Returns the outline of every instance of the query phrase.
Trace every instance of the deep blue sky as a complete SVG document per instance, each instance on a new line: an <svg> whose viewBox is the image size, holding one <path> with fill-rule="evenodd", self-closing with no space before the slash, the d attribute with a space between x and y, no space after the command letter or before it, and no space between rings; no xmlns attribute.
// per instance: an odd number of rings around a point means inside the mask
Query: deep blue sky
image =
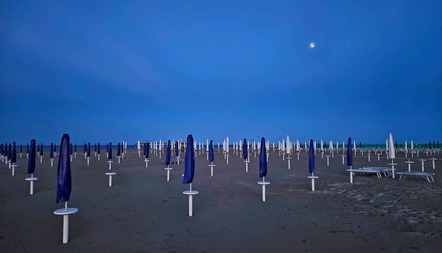
<svg viewBox="0 0 442 253"><path fill-rule="evenodd" d="M209 138L219 141L228 136L232 139L266 137L274 142L289 133L292 139L305 140L309 138L342 141L350 136L365 143L384 143L390 131L397 141L413 139L417 142L442 139L442 1L255 1L106 1L0 1L0 140L26 143L32 138L45 142L59 142L63 133L69 133L73 142L135 141L146 139L185 138L191 132L197 141ZM315 49L308 48L311 42L317 43Z"/></svg>

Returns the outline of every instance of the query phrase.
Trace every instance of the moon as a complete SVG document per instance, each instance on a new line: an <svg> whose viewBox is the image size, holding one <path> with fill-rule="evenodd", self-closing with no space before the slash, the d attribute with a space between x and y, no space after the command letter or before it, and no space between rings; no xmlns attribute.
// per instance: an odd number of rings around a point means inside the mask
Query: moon
<svg viewBox="0 0 442 253"><path fill-rule="evenodd" d="M309 44L310 48L314 48L315 46L315 44L313 42Z"/></svg>

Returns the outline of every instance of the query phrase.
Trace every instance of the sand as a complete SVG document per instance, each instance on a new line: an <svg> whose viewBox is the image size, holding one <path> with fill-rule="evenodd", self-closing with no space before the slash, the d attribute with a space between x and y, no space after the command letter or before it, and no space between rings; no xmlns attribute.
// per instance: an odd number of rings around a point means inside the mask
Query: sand
<svg viewBox="0 0 442 253"><path fill-rule="evenodd" d="M88 167L80 152L71 164L73 181L73 187L69 206L78 208L80 212L70 217L69 244L62 245L62 218L54 215L53 211L63 207L63 203L55 203L56 191L57 158L53 168L46 157L41 165L37 159L35 195L29 196L29 183L24 180L27 176L27 159L18 157L18 166L14 178L4 163L0 165L0 252L439 252L442 245L442 183L435 177L436 183L430 183L419 177L403 180L356 175L354 184L349 184L349 176L340 156L331 157L330 166L326 166L326 159L316 155L316 191L311 193L311 182L308 178L308 155L302 151L300 161L294 156L289 171L286 162L276 153L270 152L267 181L272 182L267 188L267 202L261 202L261 188L256 182L260 180L258 162L252 152L248 174L242 159L231 152L228 166L222 153L216 152L214 177L209 177L210 171L205 153L197 156L193 188L201 193L194 198L194 217L188 217L188 198L181 193L189 188L181 183L184 165L172 165L171 181L166 183L165 155L160 159L151 154L149 167L145 168L144 157L139 158L136 150L128 150L127 158L119 164L114 158L113 169L117 174L114 178L112 187L108 187L107 164L103 158L100 162L94 156ZM390 161L383 156L379 162L375 156L370 163L358 153L354 160L354 167L371 166L386 166ZM426 161L426 171L438 173L442 166L442 162L438 161L436 170L431 169L431 161ZM406 171L403 154L398 154L398 170ZM420 164L415 156L412 170L420 171ZM420 158L427 156L421 153Z"/></svg>

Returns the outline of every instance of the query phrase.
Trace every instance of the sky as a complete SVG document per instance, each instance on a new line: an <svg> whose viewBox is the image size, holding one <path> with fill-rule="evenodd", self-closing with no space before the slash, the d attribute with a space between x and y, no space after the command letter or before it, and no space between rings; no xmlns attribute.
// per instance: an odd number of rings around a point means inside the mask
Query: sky
<svg viewBox="0 0 442 253"><path fill-rule="evenodd" d="M104 1L4 1L0 2L0 142L27 143L33 138L40 142L60 142L63 133L68 133L74 143L93 142L182 139L191 133L197 142L212 139L216 142L228 137L232 140L266 138L271 141L278 141L286 136L303 141L310 139L344 141L349 137L363 143L384 143L390 132L397 141L412 140L422 143L442 138L442 1L314 1ZM308 47L313 41L315 48Z"/></svg>

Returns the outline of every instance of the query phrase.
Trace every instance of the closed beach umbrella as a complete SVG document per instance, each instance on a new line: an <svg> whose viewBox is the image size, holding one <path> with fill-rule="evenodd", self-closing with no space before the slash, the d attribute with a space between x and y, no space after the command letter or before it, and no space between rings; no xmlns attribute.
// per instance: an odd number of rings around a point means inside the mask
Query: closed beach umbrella
<svg viewBox="0 0 442 253"><path fill-rule="evenodd" d="M57 148L56 144L54 144L54 152L56 152Z"/></svg>
<svg viewBox="0 0 442 253"><path fill-rule="evenodd" d="M90 157L90 143L88 143L87 150L87 157Z"/></svg>
<svg viewBox="0 0 442 253"><path fill-rule="evenodd" d="M11 163L16 163L16 144L14 140L12 148L11 160Z"/></svg>
<svg viewBox="0 0 442 253"><path fill-rule="evenodd" d="M166 165L168 166L170 165L171 155L171 143L169 139L167 143L166 154Z"/></svg>
<svg viewBox="0 0 442 253"><path fill-rule="evenodd" d="M28 143L27 145L27 149L26 153L29 154L29 147L30 147Z"/></svg>
<svg viewBox="0 0 442 253"><path fill-rule="evenodd" d="M117 157L120 156L120 143L118 143L117 153Z"/></svg>
<svg viewBox="0 0 442 253"><path fill-rule="evenodd" d="M71 172L69 154L70 139L68 134L64 134L61 141L60 148L60 154L58 166L57 179L57 192L56 201L57 203L61 202L65 202L69 201L72 186L71 183Z"/></svg>
<svg viewBox="0 0 442 253"><path fill-rule="evenodd" d="M100 153L101 150L99 149L101 149L100 144L99 142L97 145L97 154L101 154Z"/></svg>
<svg viewBox="0 0 442 253"><path fill-rule="evenodd" d="M347 164L348 166L352 166L353 164L352 152L351 145L351 139L349 136L348 140L347 151Z"/></svg>
<svg viewBox="0 0 442 253"><path fill-rule="evenodd" d="M112 158L112 142L109 143L108 154L108 159L111 160Z"/></svg>
<svg viewBox="0 0 442 253"><path fill-rule="evenodd" d="M395 151L393 139L391 132L389 135L389 157L390 159L394 159L395 157Z"/></svg>
<svg viewBox="0 0 442 253"><path fill-rule="evenodd" d="M432 149L432 144L430 140L429 143L429 149Z"/></svg>
<svg viewBox="0 0 442 253"><path fill-rule="evenodd" d="M313 141L314 140L310 139L309 148L309 173L313 173L315 168L315 159L314 154Z"/></svg>
<svg viewBox="0 0 442 253"><path fill-rule="evenodd" d="M194 158L195 157L194 152L194 141L192 135L188 135L187 140L186 152L185 159L185 169L182 183L185 184L192 183L194 176L195 161Z"/></svg>
<svg viewBox="0 0 442 253"><path fill-rule="evenodd" d="M12 152L11 145L12 144L6 144L6 157L9 162L10 158L10 153Z"/></svg>
<svg viewBox="0 0 442 253"><path fill-rule="evenodd" d="M97 143L95 143L94 146L94 152L97 152Z"/></svg>
<svg viewBox="0 0 442 253"><path fill-rule="evenodd" d="M260 178L265 177L267 174L267 162L266 153L265 142L265 138L263 137L261 138L260 155Z"/></svg>
<svg viewBox="0 0 442 253"><path fill-rule="evenodd" d="M35 170L36 160L36 143L35 139L32 139L31 142L30 147L30 151L28 161L28 174L33 174Z"/></svg>
<svg viewBox="0 0 442 253"><path fill-rule="evenodd" d="M88 152L87 151L87 145L88 144L84 143L84 153Z"/></svg>
<svg viewBox="0 0 442 253"><path fill-rule="evenodd" d="M54 147L52 142L51 144L50 151L50 158L53 158Z"/></svg>
<svg viewBox="0 0 442 253"><path fill-rule="evenodd" d="M178 158L179 152L179 145L177 140L175 143L175 153Z"/></svg>
<svg viewBox="0 0 442 253"><path fill-rule="evenodd" d="M22 143L20 146L20 152L21 154L23 150L22 147Z"/></svg>
<svg viewBox="0 0 442 253"><path fill-rule="evenodd" d="M246 139L244 139L243 144L243 156L244 160L246 160L248 156L248 152L247 143Z"/></svg>
<svg viewBox="0 0 442 253"><path fill-rule="evenodd" d="M43 143L41 143L40 152L40 156L43 156L44 152L43 154Z"/></svg>
<svg viewBox="0 0 442 253"><path fill-rule="evenodd" d="M211 140L209 144L209 162L213 162L214 161L213 146L213 140Z"/></svg>
<svg viewBox="0 0 442 253"><path fill-rule="evenodd" d="M74 147L74 151L76 154L77 150L77 144L75 144Z"/></svg>
<svg viewBox="0 0 442 253"><path fill-rule="evenodd" d="M146 143L144 143L144 155L146 159L149 157L149 145L146 141Z"/></svg>

